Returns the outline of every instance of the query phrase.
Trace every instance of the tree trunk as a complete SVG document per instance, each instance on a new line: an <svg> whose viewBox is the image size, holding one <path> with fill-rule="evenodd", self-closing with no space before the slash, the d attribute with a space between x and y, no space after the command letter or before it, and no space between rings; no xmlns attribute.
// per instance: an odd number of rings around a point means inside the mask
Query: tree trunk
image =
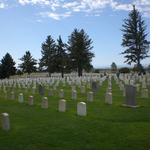
<svg viewBox="0 0 150 150"><path fill-rule="evenodd" d="M64 70L62 68L61 73L61 77L64 78Z"/></svg>
<svg viewBox="0 0 150 150"><path fill-rule="evenodd" d="M48 68L48 72L50 78L51 76L51 66L49 64Z"/></svg>
<svg viewBox="0 0 150 150"><path fill-rule="evenodd" d="M138 59L137 62L137 68L139 73L141 73L141 68L140 59Z"/></svg>
<svg viewBox="0 0 150 150"><path fill-rule="evenodd" d="M51 76L51 72L48 72L49 76L50 78Z"/></svg>
<svg viewBox="0 0 150 150"><path fill-rule="evenodd" d="M78 67L78 75L79 77L82 76L82 68L80 67Z"/></svg>

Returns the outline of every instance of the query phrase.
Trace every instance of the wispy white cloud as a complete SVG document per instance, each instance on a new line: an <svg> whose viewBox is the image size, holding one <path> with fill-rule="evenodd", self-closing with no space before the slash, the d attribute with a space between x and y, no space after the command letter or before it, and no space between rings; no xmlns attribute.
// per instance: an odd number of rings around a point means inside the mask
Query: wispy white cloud
<svg viewBox="0 0 150 150"><path fill-rule="evenodd" d="M82 2L86 4L86 6L90 8L92 10L103 8L104 8L111 3L111 0L82 0Z"/></svg>
<svg viewBox="0 0 150 150"><path fill-rule="evenodd" d="M99 16L104 9L108 7L111 8L116 11L128 11L132 9L132 5L135 4L138 9L143 13L145 17L149 16L150 10L150 0L133 0L129 2L130 1L111 0L11 0L13 1L17 1L18 4L22 6L29 5L34 5L38 7L41 6L42 8L42 12L39 14L42 16L53 18L53 19L58 20L69 17L75 13L83 12L86 16L88 14L92 15L91 14L98 16ZM8 1L9 3L9 0L0 0L0 8L4 8L4 3L3 5L2 1ZM45 11L44 13L44 9L45 7ZM62 12L64 13L59 13Z"/></svg>
<svg viewBox="0 0 150 150"><path fill-rule="evenodd" d="M3 9L7 7L7 5L3 2L5 1L0 1L0 9Z"/></svg>
<svg viewBox="0 0 150 150"><path fill-rule="evenodd" d="M61 0L18 0L18 3L24 6L27 5L36 5L44 7L43 6L49 7L52 11L56 11L56 9L61 7L60 3L61 5Z"/></svg>
<svg viewBox="0 0 150 150"><path fill-rule="evenodd" d="M75 1L71 2L67 2L69 3L65 2L62 7L65 8L69 9L72 8L73 8L79 5L79 2Z"/></svg>
<svg viewBox="0 0 150 150"><path fill-rule="evenodd" d="M31 4L35 5L35 4L48 5L50 4L50 1L48 0L18 0L18 2L22 5Z"/></svg>
<svg viewBox="0 0 150 150"><path fill-rule="evenodd" d="M67 9L69 9L76 12L82 11L86 11L89 10L94 11L99 9L103 9L108 6L115 10L124 10L126 11L131 10L132 4L136 4L138 7L142 7L146 6L150 7L150 0L132 0L132 2L128 3L119 2L118 0L72 0L68 2L67 2L64 0L18 0L18 2L22 5L32 4L33 5L43 5L48 6L54 9L57 7Z"/></svg>
<svg viewBox="0 0 150 150"><path fill-rule="evenodd" d="M120 3L116 1L112 0L110 2L110 7L114 10L119 10L128 11L132 9L132 7L133 3Z"/></svg>
<svg viewBox="0 0 150 150"><path fill-rule="evenodd" d="M65 2L62 6L64 8L69 9L73 11L74 12L82 12L80 11L85 12L90 12L100 9L104 8L109 4L111 0L75 0L77 1L67 2L69 3Z"/></svg>
<svg viewBox="0 0 150 150"><path fill-rule="evenodd" d="M44 17L48 17L58 21L64 18L70 17L71 16L71 12L60 13L48 12L42 12L41 11L40 16Z"/></svg>
<svg viewBox="0 0 150 150"><path fill-rule="evenodd" d="M5 7L4 3L0 3L0 9L6 8Z"/></svg>
<svg viewBox="0 0 150 150"><path fill-rule="evenodd" d="M138 0L141 5L150 5L150 0Z"/></svg>

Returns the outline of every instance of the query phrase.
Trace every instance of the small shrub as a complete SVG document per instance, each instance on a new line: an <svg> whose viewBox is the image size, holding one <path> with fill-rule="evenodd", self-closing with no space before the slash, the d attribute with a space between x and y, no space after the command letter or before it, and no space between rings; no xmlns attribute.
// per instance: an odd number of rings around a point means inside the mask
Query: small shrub
<svg viewBox="0 0 150 150"><path fill-rule="evenodd" d="M119 69L119 73L130 73L130 69L126 67L121 68Z"/></svg>

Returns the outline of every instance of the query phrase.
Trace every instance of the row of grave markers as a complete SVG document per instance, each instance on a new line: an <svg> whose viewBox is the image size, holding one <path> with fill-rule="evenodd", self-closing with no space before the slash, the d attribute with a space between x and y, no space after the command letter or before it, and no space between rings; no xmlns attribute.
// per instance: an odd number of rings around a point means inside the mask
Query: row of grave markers
<svg viewBox="0 0 150 150"><path fill-rule="evenodd" d="M88 92L88 101L93 101L93 97L94 93L98 91L99 87L99 85L102 85L103 81L105 81L107 77L108 79L108 87L105 96L105 103L110 104L111 106L112 102L112 81L111 83L112 77L113 77L118 85L119 85L121 91L122 89L123 93L124 97L125 95L125 100L123 106L131 107L133 108L138 107L136 99L136 88L138 92L139 90L139 84L135 84L137 79L141 84L142 90L142 97L144 98L148 98L149 96L148 90L147 87L149 84L146 83L146 81L150 81L148 77L147 79L144 77L139 77L139 79L136 75L135 80L132 76L132 81L129 75L126 76L122 75L118 78L114 75L110 75L106 77L103 77L103 79L99 81L99 78L91 83L92 91ZM77 105L77 115L84 116L88 115L87 114L86 107L86 103L84 102L78 102ZM5 113L2 113L2 128L5 130L9 130L10 128L9 118L9 114ZM59 102L58 107L58 111L63 112L67 111L66 110L66 101L65 99L61 99ZM45 97L42 99L41 106L42 108L47 109L48 107L48 99L49 98ZM73 84L72 89L72 99L75 100L77 99L77 92L75 87ZM30 96L28 101L29 105L34 105L34 100L33 96ZM18 99L19 102L22 103L24 102L23 93L20 93ZM11 83L12 82L1 82L0 87L5 87ZM80 85L81 89L81 93L85 93L85 86L80 83L76 85ZM64 93L63 89L61 89L59 95L60 98L64 98ZM41 95L43 95L42 90L44 89L42 89L44 85L41 81L40 83L41 89L40 91L40 86L39 89L39 93L41 92ZM58 83L57 81L57 86L59 86L60 80ZM12 99L14 94L12 91ZM10 85L11 88L14 83ZM37 85L36 84L35 89L33 90L35 90ZM23 81L24 83L24 80L20 80ZM96 83L100 82L99 83L99 84ZM64 82L66 85L65 81ZM47 87L47 82L46 85Z"/></svg>
<svg viewBox="0 0 150 150"><path fill-rule="evenodd" d="M6 131L10 130L10 123L9 114L7 113L3 113L1 114L2 118L2 129ZM87 115L86 104L85 102L78 102L77 107L77 115L81 116L85 116ZM59 106L58 108L59 112L65 112L66 110L66 100L60 100L59 102ZM42 103L42 108L47 109L48 107L48 101L46 97L44 97Z"/></svg>
<svg viewBox="0 0 150 150"><path fill-rule="evenodd" d="M133 81L129 82L132 84L128 85L124 84L122 79L119 82L119 79L115 77L116 83L118 83L120 88L123 92L123 96L126 96L127 97L125 103L130 103L126 101L130 100L128 99L133 99L133 101L135 101L136 90L137 89L138 91L139 89L137 87L135 88L135 85L133 85ZM111 82L111 78L113 77L109 76L108 79L108 88L106 93L105 98L106 103L111 104L112 104L112 99ZM87 96L88 94L88 101L92 101L93 99L93 93L94 91L94 93L98 90L98 86L97 82L94 82L93 80L92 85L92 90L93 92L89 92L88 92ZM142 98L147 98L149 97L149 93L148 89L142 88ZM77 98L77 92L74 85L73 87L72 85L72 99L76 100ZM43 90L43 86L40 85L39 87L39 91L40 95L44 96L43 92L44 94ZM64 91L65 90L61 89L59 95L60 98L64 98ZM85 86L81 86L81 93L85 93ZM15 95L14 97L14 92L11 92L11 99L14 99ZM21 94L18 96L23 97L23 95ZM23 98L20 98L20 100L21 102ZM136 105L135 102L134 103L133 105ZM128 81L123 81L126 82Z"/></svg>
<svg viewBox="0 0 150 150"><path fill-rule="evenodd" d="M93 102L93 94L97 92L99 87L106 79L106 77L105 77L100 80L98 85L97 80L95 80L92 82L91 83L92 91L88 92L87 97L87 101ZM86 104L85 102L78 102L77 105L77 115L81 116L85 116L87 115L87 111ZM8 131L10 128L9 114L7 113L2 113L2 129ZM60 112L65 112L66 110L67 103L65 99L61 99L60 101L59 99L58 110ZM12 83L14 82L5 81L7 82L1 82L0 88L4 87L3 88L4 92L6 92L6 86L9 85L10 87L16 87L16 85L14 86ZM48 99L47 97L43 97L41 104L41 108L46 109L48 109ZM76 87L74 86L72 86L72 99L75 100L77 99L77 94ZM43 96L44 95L44 91L43 84L39 84L39 94ZM24 101L23 93L20 93L18 97L18 101L19 103L23 103ZM29 96L28 104L32 106L33 104L34 106L34 98L33 96ZM64 98L64 93L63 89L61 89L59 95L60 98ZM85 93L85 86L80 86L81 88L81 93ZM12 90L11 95L11 99L14 100L15 98L14 92ZM37 86L33 86L33 93L35 93L36 87ZM21 88L20 83L18 87ZM58 85L57 86L60 84L57 82ZM23 87L25 88L24 84ZM30 87L29 85L28 88ZM23 81L22 79L21 81Z"/></svg>

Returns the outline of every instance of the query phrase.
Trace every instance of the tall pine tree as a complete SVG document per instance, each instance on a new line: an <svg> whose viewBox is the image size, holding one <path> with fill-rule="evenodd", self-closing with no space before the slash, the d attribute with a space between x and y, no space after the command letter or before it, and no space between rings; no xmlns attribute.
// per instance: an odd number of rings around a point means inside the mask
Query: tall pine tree
<svg viewBox="0 0 150 150"><path fill-rule="evenodd" d="M111 70L113 73L117 72L117 66L115 62L112 62L111 66Z"/></svg>
<svg viewBox="0 0 150 150"><path fill-rule="evenodd" d="M0 66L0 78L8 78L12 75L15 75L16 71L15 63L12 57L9 53L5 53L7 54L2 58Z"/></svg>
<svg viewBox="0 0 150 150"><path fill-rule="evenodd" d="M81 30L75 29L70 36L68 40L68 49L70 57L70 60L72 60L72 69L76 69L78 72L78 76L82 76L83 69L87 69L91 66L90 62L91 64L92 59L94 56L94 55L91 51L93 47L92 46L92 41L82 28Z"/></svg>
<svg viewBox="0 0 150 150"><path fill-rule="evenodd" d="M149 42L145 39L147 38L146 27L144 20L143 20L141 15L137 9L135 9L135 6L133 6L133 10L129 13L129 15L128 19L125 19L124 22L122 31L123 33L122 46L126 48L126 50L121 53L125 55L124 57L126 58L125 64L126 63L130 64L134 63L136 64L139 71L140 73L142 70L141 60L146 59L144 58L148 57L149 46Z"/></svg>
<svg viewBox="0 0 150 150"><path fill-rule="evenodd" d="M66 50L66 45L67 44L63 43L61 36L59 36L58 40L57 38L56 51L56 58L55 58L57 66L59 72L61 72L62 79L64 76L64 71L66 67L67 63L67 57L68 59L67 55Z"/></svg>
<svg viewBox="0 0 150 150"><path fill-rule="evenodd" d="M42 44L42 48L41 52L42 54L42 58L40 59L40 63L41 67L45 67L49 74L50 77L51 75L51 73L55 71L56 67L55 57L56 55L56 46L55 42L51 36L48 36L45 42L43 43Z"/></svg>
<svg viewBox="0 0 150 150"><path fill-rule="evenodd" d="M24 73L28 73L29 74L33 72L36 72L36 63L37 65L36 59L33 58L30 52L31 51L26 51L22 58L20 59L22 62L19 66L22 70Z"/></svg>

